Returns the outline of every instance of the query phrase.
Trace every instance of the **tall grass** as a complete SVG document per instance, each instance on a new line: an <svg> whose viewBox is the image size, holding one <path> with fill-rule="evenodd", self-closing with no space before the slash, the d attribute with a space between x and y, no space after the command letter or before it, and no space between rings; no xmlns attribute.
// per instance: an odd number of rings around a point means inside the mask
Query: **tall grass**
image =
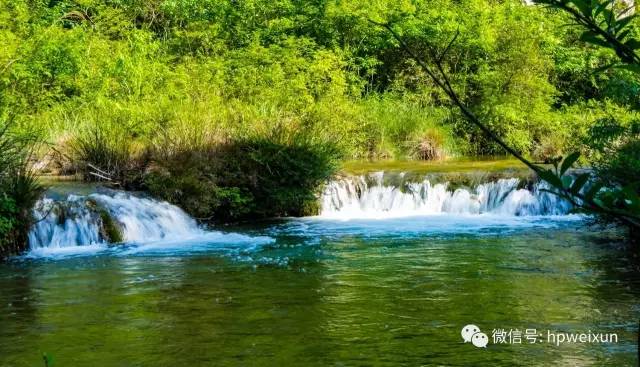
<svg viewBox="0 0 640 367"><path fill-rule="evenodd" d="M136 115L142 110L151 109L153 105L129 105L127 113L122 107L111 116L100 107L93 107L60 116L57 135L71 135L62 148L72 159L76 168L87 181L107 181L128 189L145 190L155 196L177 204L197 218L226 222L252 218L313 213L319 187L337 171L346 145L341 139L340 125L344 122L340 116L300 111L285 106L280 109L268 103L251 104L237 101L224 103L213 98L209 101L187 101L176 103L171 113L150 112L150 119L160 114L166 118L145 122L155 127L142 130L137 125L123 124L122 115L128 113ZM335 126L335 130L325 128L327 120ZM75 133L66 132L72 127L76 129Z"/></svg>
<svg viewBox="0 0 640 367"><path fill-rule="evenodd" d="M180 90L180 97L170 101L159 91L156 97L76 105L71 102L43 116L51 129L50 136L53 141L62 136L59 149L73 160L73 166L86 180L111 182L125 188L147 190L153 195L177 204L196 217L221 221L232 221L250 218L314 213L317 191L339 168L339 159L378 158L407 159L439 159L458 154L460 145L447 126L448 113L442 108L422 108L416 103L396 97L380 98L353 98L343 95L328 95L301 103L289 89L287 84L252 90L252 95L222 92L194 79L188 90Z"/></svg>
<svg viewBox="0 0 640 367"><path fill-rule="evenodd" d="M77 167L84 176L85 180L91 181L96 180L106 180L119 179L123 178L127 169L131 168L133 159L132 153L131 142L123 137L119 134L109 134L97 127L94 127L75 136L71 143L71 150Z"/></svg>
<svg viewBox="0 0 640 367"><path fill-rule="evenodd" d="M461 140L455 138L448 123L451 117L448 108L428 106L423 106L416 102L406 101L399 97L371 98L364 101L362 108L371 135L368 155L373 158L435 160L460 155L468 149Z"/></svg>
<svg viewBox="0 0 640 367"><path fill-rule="evenodd" d="M44 189L38 182L30 167L32 151L38 140L37 135L30 132L18 132L13 123L0 123L0 257L21 253L27 248L27 233L33 221L31 210L41 195Z"/></svg>
<svg viewBox="0 0 640 367"><path fill-rule="evenodd" d="M49 139L67 145L67 151L81 167L89 163L111 173L116 173L126 168L127 157L138 155L149 147L159 146L161 152L168 149L195 150L214 144L250 136L267 137L277 128L302 131L321 140L330 140L340 147L347 159L437 159L462 155L467 151L464 141L455 138L449 123L450 115L446 108L421 106L415 102L403 101L401 97L371 97L357 100L341 97L322 99L303 107L270 97L263 100L222 99L213 91L201 90L196 98L187 97L169 104L164 99L121 102L114 104L72 106L43 116L47 125L52 127ZM71 141L59 138L71 136Z"/></svg>

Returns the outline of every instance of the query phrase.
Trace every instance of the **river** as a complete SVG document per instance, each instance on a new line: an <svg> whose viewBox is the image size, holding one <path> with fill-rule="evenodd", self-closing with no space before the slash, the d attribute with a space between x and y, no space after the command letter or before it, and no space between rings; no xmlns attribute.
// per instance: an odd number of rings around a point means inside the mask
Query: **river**
<svg viewBox="0 0 640 367"><path fill-rule="evenodd" d="M44 352L59 366L191 366L356 365L541 366L555 364L574 366L636 366L638 320L640 316L640 279L636 265L628 260L618 233L591 226L589 217L569 213L570 207L536 185L525 186L516 178L475 183L472 187L458 187L432 178L405 180L402 175L378 173L339 179L329 184L321 198L322 213L315 217L283 219L248 225L211 229L202 227L176 207L137 195L111 191L53 194L38 207L36 215L47 216L31 231L31 251L0 266L0 366L42 366ZM557 343L549 340L549 334L590 333L616 334L617 342ZM122 229L125 244L107 244L95 206L107 211ZM490 339L486 349L464 342L460 330L467 324L477 325ZM500 340L501 331L512 332L508 340Z"/></svg>

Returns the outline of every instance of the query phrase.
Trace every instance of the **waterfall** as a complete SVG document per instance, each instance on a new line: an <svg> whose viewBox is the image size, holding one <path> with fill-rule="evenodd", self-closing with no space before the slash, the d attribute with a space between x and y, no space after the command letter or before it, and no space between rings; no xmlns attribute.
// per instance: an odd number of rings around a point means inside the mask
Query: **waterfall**
<svg viewBox="0 0 640 367"><path fill-rule="evenodd" d="M433 183L427 178L417 182L402 182L398 184L385 183L384 173L379 172L365 176L348 177L330 182L326 187L321 199L321 217L332 218L387 218L438 214L467 215L492 214L502 216L534 216L567 214L571 208L569 203L544 190L544 183L534 183L531 188L520 188L520 180L516 178L504 179L478 184L473 187L451 189L451 183Z"/></svg>
<svg viewBox="0 0 640 367"><path fill-rule="evenodd" d="M40 200L34 209L34 216L37 222L31 229L29 235L29 244L31 253L39 254L62 253L67 252L71 253L104 249L113 242L113 231L118 232L119 240L128 244L156 244L161 242L165 245L179 246L196 241L199 245L215 243L267 243L273 241L267 237L253 237L236 234L205 230L192 218L179 208L166 202L140 197L122 192L112 192L108 194L93 194L85 196L70 195L62 200L47 198Z"/></svg>
<svg viewBox="0 0 640 367"><path fill-rule="evenodd" d="M462 186L429 177L416 179L399 175L379 172L363 176L348 177L332 181L327 185L321 198L321 211L319 216L290 222L294 225L302 225L309 234L362 232L368 235L396 233L403 235L419 233L457 233L467 231L475 232L493 228L549 225L548 216L572 219L566 215L571 209L569 203L546 191L543 183L524 183L516 178L500 179ZM275 242L270 236L256 236L207 230L179 208L166 202L150 199L119 191L110 191L84 195L69 195L56 199L49 197L40 200L34 209L35 223L29 234L30 256L51 256L108 251L124 254L159 252L167 253L221 250L234 252L247 251L260 245ZM350 227L341 226L345 219L363 219L363 221L350 221ZM423 215L430 215L431 219L425 222ZM109 246L121 242L125 246ZM369 220L383 218L389 221Z"/></svg>
<svg viewBox="0 0 640 367"><path fill-rule="evenodd" d="M123 241L134 242L151 241L174 237L197 235L204 232L196 222L180 209L167 203L120 193L111 196L103 194L94 194L87 196L70 195L65 201L58 201L48 198L41 200L34 209L34 215L36 219L42 218L31 230L29 234L30 247L34 249L44 247L61 247L87 245L92 245L110 242L105 231L105 213L122 232Z"/></svg>

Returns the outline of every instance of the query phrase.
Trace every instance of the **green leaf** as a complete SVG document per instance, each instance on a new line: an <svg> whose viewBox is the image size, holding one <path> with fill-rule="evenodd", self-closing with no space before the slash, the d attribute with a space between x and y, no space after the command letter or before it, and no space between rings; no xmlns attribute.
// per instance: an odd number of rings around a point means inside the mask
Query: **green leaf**
<svg viewBox="0 0 640 367"><path fill-rule="evenodd" d="M640 40L634 39L632 38L625 42L624 45L634 50L640 49Z"/></svg>
<svg viewBox="0 0 640 367"><path fill-rule="evenodd" d="M597 198L594 198L593 200L594 204L600 207L604 207L606 208L607 206L603 201Z"/></svg>
<svg viewBox="0 0 640 367"><path fill-rule="evenodd" d="M575 194L579 193L589 179L591 174L587 173L583 173L578 176L577 177L573 182L572 186L570 188L570 192L574 194Z"/></svg>
<svg viewBox="0 0 640 367"><path fill-rule="evenodd" d="M562 163L560 170L560 174L563 175L570 168L571 168L574 163L578 160L580 156L580 152L574 152L567 156Z"/></svg>
<svg viewBox="0 0 640 367"><path fill-rule="evenodd" d="M616 28L618 31L619 32L625 28L635 17L636 16L635 14L624 18L618 19L616 26Z"/></svg>
<svg viewBox="0 0 640 367"><path fill-rule="evenodd" d="M542 170L538 172L538 176L542 179L553 186L559 189L563 189L563 184L560 178L553 173L552 171L548 170Z"/></svg>
<svg viewBox="0 0 640 367"><path fill-rule="evenodd" d="M601 38L596 34L591 31L586 31L581 34L580 39L584 42L593 44L598 45L602 47L610 47L610 46L605 40Z"/></svg>
<svg viewBox="0 0 640 367"><path fill-rule="evenodd" d="M573 3L585 17L590 18L592 14L593 9L591 8L591 4L584 0L572 0Z"/></svg>
<svg viewBox="0 0 640 367"><path fill-rule="evenodd" d="M622 191L623 197L626 205L636 208L640 206L640 198L633 188L631 186L627 186L622 189Z"/></svg>
<svg viewBox="0 0 640 367"><path fill-rule="evenodd" d="M598 192L604 187L604 183L602 181L598 181L589 188L589 189L585 194L585 198L588 200L593 200Z"/></svg>
<svg viewBox="0 0 640 367"><path fill-rule="evenodd" d="M570 176L563 176L562 178L561 176L562 186L565 189L569 189L573 180L574 179Z"/></svg>
<svg viewBox="0 0 640 367"><path fill-rule="evenodd" d="M618 34L616 37L619 40L624 40L630 33L630 29L627 29Z"/></svg>
<svg viewBox="0 0 640 367"><path fill-rule="evenodd" d="M605 9L612 4L614 0L608 0L600 3L594 7L595 11L594 10L593 18L597 18L600 13Z"/></svg>

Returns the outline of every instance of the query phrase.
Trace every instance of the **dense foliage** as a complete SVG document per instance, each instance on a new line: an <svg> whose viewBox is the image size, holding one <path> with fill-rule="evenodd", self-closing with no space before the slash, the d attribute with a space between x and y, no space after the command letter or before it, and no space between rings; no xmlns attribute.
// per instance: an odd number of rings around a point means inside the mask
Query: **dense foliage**
<svg viewBox="0 0 640 367"><path fill-rule="evenodd" d="M548 175L552 184L560 189L564 196L575 202L584 210L597 215L602 219L624 225L629 228L630 238L640 244L640 187L638 181L640 177L639 130L640 121L636 115L612 116L600 120L592 127L586 143L595 169L595 178L589 173L583 173L574 180L561 176L580 155L577 151L563 161L560 176ZM608 0L599 1L575 0L539 0L550 8L559 10L569 15L582 32L581 39L590 44L614 51L618 60L605 67L627 70L640 77L640 38L636 21L639 17L635 12L635 2ZM557 176L562 182L553 183ZM593 183L589 189L589 182Z"/></svg>
<svg viewBox="0 0 640 367"><path fill-rule="evenodd" d="M637 164L636 158L612 159L613 150L635 153L637 144L621 135L604 138L602 127L607 120L624 129L632 129L640 104L639 74L625 68L606 68L619 59L614 50L586 43L581 29L565 26L570 18L562 12L524 4L518 0L404 0L400 1L268 0L18 0L0 2L0 120L15 120L17 132L38 130L49 144L37 152L45 171L83 174L86 179L110 179L127 188L144 189L179 204L199 218L239 219L251 216L295 215L314 211L308 205L319 184L335 171L338 158L440 159L450 156L505 153L468 121L389 33L370 22L391 22L417 53L437 58L463 102L503 140L524 155L548 161L561 154L579 149L611 178ZM639 36L638 20L631 20L629 38ZM13 213L10 199L0 205L2 212ZM0 221L0 228L14 225ZM601 136L602 146L593 145Z"/></svg>
<svg viewBox="0 0 640 367"><path fill-rule="evenodd" d="M11 124L0 124L0 177L0 258L5 255L19 253L25 249L27 243L26 234L32 223L31 209L42 192L42 188L28 169L28 160L30 152L36 141L35 135L24 132L17 133Z"/></svg>
<svg viewBox="0 0 640 367"><path fill-rule="evenodd" d="M318 143L310 136L303 134L284 136L281 132L264 137L252 137L197 149L174 151L161 149L152 153L157 163L143 177L143 187L153 195L177 203L198 218L213 221L223 221L284 216L298 216L316 214L318 190L326 179L336 171L339 154L335 145L328 143Z"/></svg>
<svg viewBox="0 0 640 367"><path fill-rule="evenodd" d="M550 185L551 192L564 198L574 205L575 210L596 214L598 218L624 225L630 229L631 237L635 239L640 228L640 196L637 181L639 171L637 121L633 121L630 127L623 127L615 117L603 119L606 126L594 126L586 142L589 152L606 158L596 163L596 176L589 171L573 176L568 173L580 157L580 152L573 152L566 157L558 156L549 159L553 169L546 168L527 159L508 138L501 136L493 126L469 105L456 90L449 70L445 64L447 54L456 43L459 31L442 51L438 51L427 39L421 42L426 45L428 56L421 55L415 46L408 45L410 37L401 36L396 20L390 17L382 21L368 20L373 24L388 31L408 55L416 62L429 78L459 110L467 121L482 131L486 137L523 163ZM634 5L630 6L624 1L620 8L615 0L596 1L578 0L539 0L551 9L557 9L567 14L582 30L581 40L600 47L608 48L615 52L618 61L598 70L606 70L614 67L628 70L640 76L640 40L637 36L635 20Z"/></svg>
<svg viewBox="0 0 640 367"><path fill-rule="evenodd" d="M5 1L0 9L0 36L6 46L0 52L0 107L3 115L15 114L24 122L48 127L48 139L62 146L80 131L97 127L112 139L125 139L137 149L150 144L162 134L179 134L196 126L203 134L225 140L285 122L293 129L329 133L352 158L375 157L404 158L432 157L422 152L437 149L439 155L502 153L455 112L449 112L449 103L388 34L367 22L367 17L397 20L404 35L423 52L430 52L423 45L443 48L456 30L461 33L443 61L465 101L508 142L521 151L545 158L578 143L593 121L606 116L608 104L627 110L640 107L638 79L629 71L614 69L594 75L593 69L611 63L613 53L583 45L579 32L562 26L567 19L538 7L525 6L518 1L415 1L364 3L323 0L309 1L207 1L165 0L143 1Z"/></svg>

